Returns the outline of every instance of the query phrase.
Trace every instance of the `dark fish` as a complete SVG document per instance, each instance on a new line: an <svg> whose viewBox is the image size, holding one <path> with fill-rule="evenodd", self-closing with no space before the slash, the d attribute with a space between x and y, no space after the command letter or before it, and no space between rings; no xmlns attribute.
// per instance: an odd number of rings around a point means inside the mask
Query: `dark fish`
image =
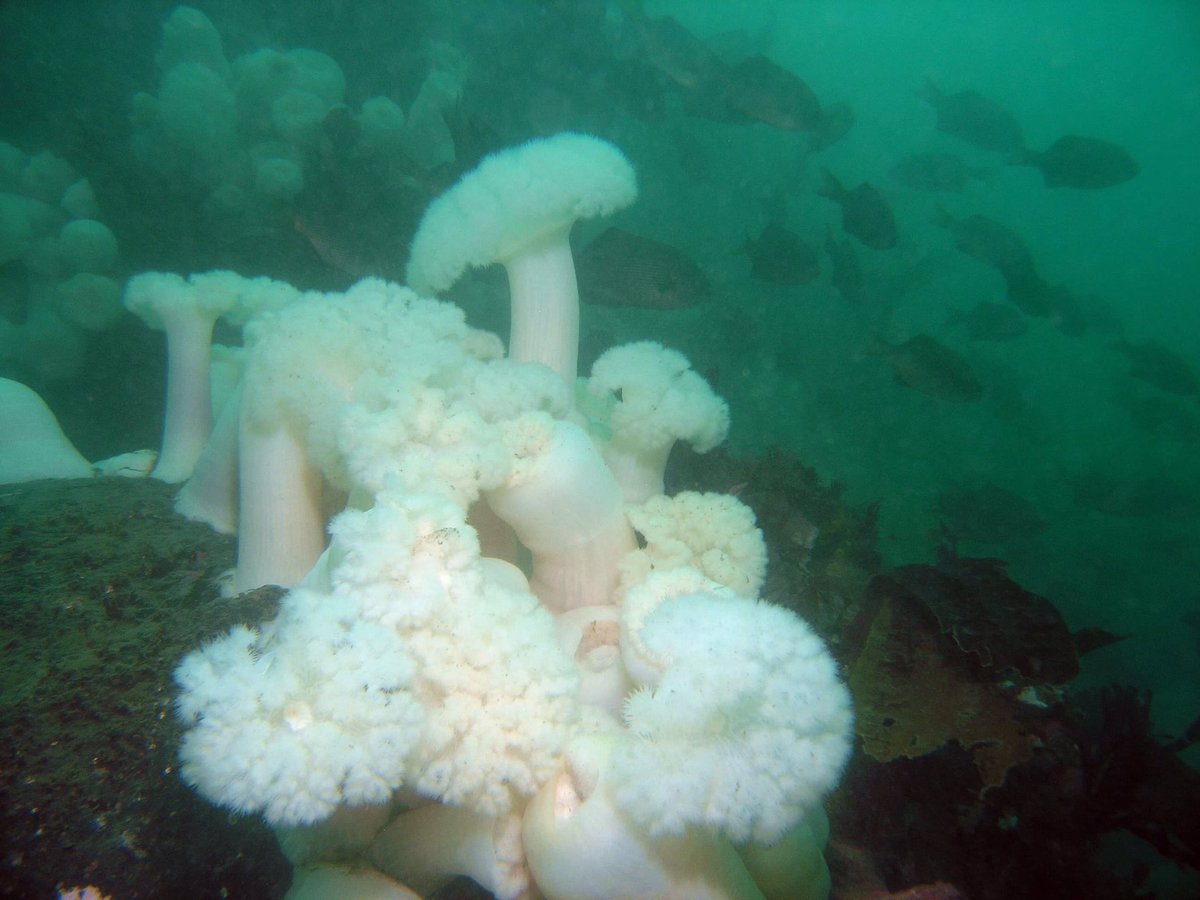
<svg viewBox="0 0 1200 900"><path fill-rule="evenodd" d="M1014 164L1036 167L1042 171L1045 185L1049 187L1070 187L1086 189L1101 189L1118 185L1135 177L1140 171L1138 164L1125 149L1111 142L1094 138L1067 135L1058 139L1046 150L1041 152L1027 151L1018 154L1010 161Z"/></svg>
<svg viewBox="0 0 1200 900"><path fill-rule="evenodd" d="M848 191L828 169L822 169L823 183L817 190L818 194L832 199L842 207L842 223L844 231L856 237L866 245L876 249L887 249L895 246L898 238L894 216L889 205L880 192L867 181Z"/></svg>
<svg viewBox="0 0 1200 900"><path fill-rule="evenodd" d="M1075 479L1071 483L1076 503L1088 509L1107 515L1132 518L1191 519L1200 515L1200 492L1157 474L1131 479L1120 478L1107 471L1096 471Z"/></svg>
<svg viewBox="0 0 1200 900"><path fill-rule="evenodd" d="M1074 335L1082 333L1087 328L1084 316L1069 287L1048 283L1038 272L1031 251L1021 237L1008 226L978 214L957 220L943 209L939 208L933 222L950 231L960 251L998 270L1004 279L1008 299L1024 313L1049 319L1064 333Z"/></svg>
<svg viewBox="0 0 1200 900"><path fill-rule="evenodd" d="M783 130L796 131L812 130L822 123L822 113L819 101L808 85L793 73L759 53L732 65L722 77L721 99L724 106L734 114Z"/></svg>
<svg viewBox="0 0 1200 900"><path fill-rule="evenodd" d="M820 266L815 250L797 234L771 222L766 226L758 237L748 241L745 248L751 260L751 276L759 280L779 284L796 285L810 282L820 275Z"/></svg>
<svg viewBox="0 0 1200 900"><path fill-rule="evenodd" d="M1136 390L1128 389L1119 391L1114 398L1115 402L1127 412L1133 425L1141 431L1157 439L1192 444L1200 444L1200 415L1183 400L1154 391L1147 387L1140 387Z"/></svg>
<svg viewBox="0 0 1200 900"><path fill-rule="evenodd" d="M977 402L983 397L983 386L965 358L928 335L920 334L898 344L891 344L877 337L869 351L886 359L892 368L897 383L935 398L955 402Z"/></svg>
<svg viewBox="0 0 1200 900"><path fill-rule="evenodd" d="M947 318L947 324L962 325L971 340L996 341L1010 340L1027 333L1028 327L1026 319L1014 305L992 301L981 301L967 309L952 310Z"/></svg>
<svg viewBox="0 0 1200 900"><path fill-rule="evenodd" d="M891 175L898 181L910 188L923 191L962 192L973 178L983 178L981 170L970 167L959 157L949 153L930 152L906 156L891 169Z"/></svg>
<svg viewBox="0 0 1200 900"><path fill-rule="evenodd" d="M937 129L985 150L1014 153L1025 149L1021 128L1013 116L998 103L972 90L949 94L942 92L931 79L926 79L925 86L917 92L919 97L932 105L937 113Z"/></svg>
<svg viewBox="0 0 1200 900"><path fill-rule="evenodd" d="M705 42L698 38L671 16L652 18L646 16L632 4L624 4L642 58L677 86L684 89L696 89L716 83L727 69L721 59Z"/></svg>
<svg viewBox="0 0 1200 900"><path fill-rule="evenodd" d="M935 501L934 510L957 540L1018 546L1026 546L1045 532L1045 523L1032 503L1017 493L989 482L976 485L960 485L941 491Z"/></svg>
<svg viewBox="0 0 1200 900"><path fill-rule="evenodd" d="M1138 344L1125 340L1121 340L1111 345L1111 349L1124 353L1130 361L1130 375L1168 393L1184 396L1200 396L1200 383L1192 369L1184 359L1158 342L1153 340Z"/></svg>
<svg viewBox="0 0 1200 900"><path fill-rule="evenodd" d="M1064 284L1052 284L1043 293L1044 300L1049 309L1048 317L1053 325L1062 333L1069 336L1080 336L1090 329L1087 312L1080 303L1074 291Z"/></svg>
<svg viewBox="0 0 1200 900"><path fill-rule="evenodd" d="M645 15L640 3L626 1L621 4L630 23L640 57L681 91L684 107L690 114L717 121L757 121L783 130L808 131L826 124L819 101L807 84L792 72L761 54L756 53L731 64L726 63L711 47L670 16L652 18Z"/></svg>
<svg viewBox="0 0 1200 900"><path fill-rule="evenodd" d="M313 218L296 212L291 223L295 231L305 239L315 255L326 266L356 279L394 274L394 263L387 262L394 256L394 248L367 238L362 230L348 223Z"/></svg>
<svg viewBox="0 0 1200 900"><path fill-rule="evenodd" d="M680 309L702 302L712 294L710 284L700 269L685 253L665 243L610 227L579 252L576 265L581 298L593 304L611 306L627 306L661 310Z"/></svg>
<svg viewBox="0 0 1200 900"><path fill-rule="evenodd" d="M866 296L866 285L853 244L848 240L838 242L831 229L827 227L825 246L831 260L831 280L834 287L844 299L850 302L858 302Z"/></svg>
<svg viewBox="0 0 1200 900"><path fill-rule="evenodd" d="M1014 267L1003 271L1006 284L1006 297L1025 314L1046 318L1061 332L1069 336L1078 336L1089 330L1086 315L1071 289L1063 284L1053 284L1045 280L1031 266L1024 268Z"/></svg>
<svg viewBox="0 0 1200 900"><path fill-rule="evenodd" d="M985 216L976 214L958 220L939 207L933 220L936 224L950 231L960 251L998 269L1007 276L1011 273L1014 278L1026 277L1031 273L1036 273L1032 253L1021 237L1009 227Z"/></svg>

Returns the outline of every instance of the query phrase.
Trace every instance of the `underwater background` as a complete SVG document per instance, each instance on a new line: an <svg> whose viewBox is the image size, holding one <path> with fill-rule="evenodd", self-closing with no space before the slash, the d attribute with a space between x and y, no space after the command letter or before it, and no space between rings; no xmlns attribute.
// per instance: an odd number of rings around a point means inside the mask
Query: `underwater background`
<svg viewBox="0 0 1200 900"><path fill-rule="evenodd" d="M963 557L1002 558L1015 582L1054 603L1072 629L1096 628L1124 638L1087 654L1076 688L1118 683L1153 692L1152 732L1179 736L1200 712L1200 591L1196 584L1200 517L1200 7L1191 2L704 2L351 2L194 2L218 30L225 61L263 50L316 49L338 63L341 78L326 71L318 106L274 111L231 66L224 89L170 78L163 25L175 4L145 0L0 3L0 140L29 159L49 150L44 180L30 186L0 168L0 192L36 196L41 184L85 178L120 250L96 275L116 283L148 269L185 273L224 268L337 291L368 274L403 280L408 243L426 205L489 152L566 129L594 134L622 148L639 174L639 202L610 219L577 227L583 305L582 369L611 344L649 338L684 352L732 407L731 455L756 460L776 446L843 490L843 502L870 511L882 567L932 563L947 542ZM163 400L161 337L121 310L49 324L30 315L47 274L14 251L12 216L0 219L0 374L37 388L89 460L158 444ZM449 292L478 326L505 333L503 281L480 271ZM1194 745L1178 755L1194 767L1200 758Z"/></svg>

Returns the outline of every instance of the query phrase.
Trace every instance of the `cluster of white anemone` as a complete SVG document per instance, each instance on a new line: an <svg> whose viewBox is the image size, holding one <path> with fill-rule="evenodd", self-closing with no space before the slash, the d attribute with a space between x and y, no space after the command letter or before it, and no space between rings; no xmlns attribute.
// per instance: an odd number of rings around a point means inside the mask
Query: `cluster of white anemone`
<svg viewBox="0 0 1200 900"><path fill-rule="evenodd" d="M132 99L134 132L131 139L133 154L152 171L195 189L203 199L200 212L210 221L226 223L240 219L270 219L274 207L297 199L317 170L328 115L340 110L355 121L357 138L353 153L373 158L384 171L392 164L431 169L454 161L456 149L444 116L459 100L465 75L461 57L450 47L438 46L436 65L422 83L407 115L391 98L371 96L353 113L346 107L347 80L337 61L318 50L261 48L228 60L219 30L201 10L183 5L175 7L165 20L156 60L160 73L157 91L136 93Z"/></svg>
<svg viewBox="0 0 1200 900"><path fill-rule="evenodd" d="M4 308L0 313L0 373L51 383L76 378L84 368L91 335L113 327L122 314L120 285L113 277L119 265L118 244L113 232L104 224L90 183L62 158L47 150L30 155L0 140L0 267L4 272Z"/></svg>
<svg viewBox="0 0 1200 900"><path fill-rule="evenodd" d="M705 451L725 438L729 411L681 355L649 342L611 349L577 386L578 299L567 236L575 218L615 212L637 193L632 169L615 147L593 138L569 133L494 155L433 205L414 243L409 279L424 292L446 289L467 267L501 262L511 276L513 320L508 353L496 337L469 327L457 307L380 280L362 281L341 295L302 294L276 282L215 272L186 279L153 273L134 278L125 294L128 306L168 334L170 397L158 478L183 483L180 510L238 534L237 590L275 582L289 588L275 621L237 629L189 655L178 668L184 777L210 800L238 811L265 814L297 868L291 896L415 896L460 873L502 897L825 897L823 801L840 776L850 749L850 699L823 644L797 615L758 599L767 556L751 510L729 495L662 494L667 453L681 439ZM227 388L211 389L209 335L221 314L245 326Z"/></svg>

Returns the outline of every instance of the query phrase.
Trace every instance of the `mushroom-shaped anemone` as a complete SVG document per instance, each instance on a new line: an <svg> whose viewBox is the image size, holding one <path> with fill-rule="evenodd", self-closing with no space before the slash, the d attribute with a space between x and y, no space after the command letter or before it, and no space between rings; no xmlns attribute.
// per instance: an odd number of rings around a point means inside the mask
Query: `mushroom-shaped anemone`
<svg viewBox="0 0 1200 900"><path fill-rule="evenodd" d="M663 492L663 478L670 452L677 440L688 441L698 453L708 452L724 440L731 425L728 406L692 368L685 356L652 341L641 341L610 348L596 360L587 387L594 396L612 399L610 419L611 437L604 449L605 460L621 485L627 502L638 503Z"/></svg>
<svg viewBox="0 0 1200 900"><path fill-rule="evenodd" d="M170 483L182 482L188 478L212 430L210 383L211 341L214 324L219 316L234 306L238 295L233 283L240 278L232 273L207 273L187 281L175 274L151 272L134 276L127 285L124 300L125 306L152 328L166 332L168 365L166 409L161 452L152 476Z"/></svg>
<svg viewBox="0 0 1200 900"><path fill-rule="evenodd" d="M579 322L578 291L569 241L570 228L577 219L611 214L630 204L636 197L636 177L628 161L615 147L599 139L575 133L564 133L493 154L430 205L414 238L407 270L408 283L421 294L446 291L467 268L502 263L508 272L511 297L510 357L518 361L543 363L575 384Z"/></svg>
<svg viewBox="0 0 1200 900"><path fill-rule="evenodd" d="M818 637L795 614L785 608L747 599L703 578L696 570L682 569L652 574L630 593L623 608L623 643L631 675L647 682L626 700L625 719L630 738L614 750L610 774L615 805L654 836L682 834L691 827L713 828L734 842L774 843L805 816L837 782L851 750L852 718L848 689L837 678L836 665Z"/></svg>

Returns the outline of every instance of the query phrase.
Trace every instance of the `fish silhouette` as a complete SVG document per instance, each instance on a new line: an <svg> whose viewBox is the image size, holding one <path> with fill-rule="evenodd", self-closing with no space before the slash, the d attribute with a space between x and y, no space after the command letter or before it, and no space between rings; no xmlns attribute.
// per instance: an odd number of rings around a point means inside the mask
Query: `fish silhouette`
<svg viewBox="0 0 1200 900"><path fill-rule="evenodd" d="M1035 268L1032 253L1025 241L1011 228L993 219L976 213L963 218L956 218L940 207L934 215L934 223L948 230L960 251L1005 273L1017 273Z"/></svg>
<svg viewBox="0 0 1200 900"><path fill-rule="evenodd" d="M1101 189L1116 186L1135 177L1140 171L1139 165L1124 148L1114 143L1100 139L1069 135L1060 138L1043 152L1025 151L1014 156L1010 163L1038 168L1042 172L1045 185L1049 187L1071 187L1085 189Z"/></svg>
<svg viewBox="0 0 1200 900"><path fill-rule="evenodd" d="M849 240L843 241L837 240L831 228L827 227L825 247L831 261L831 282L843 299L852 302L858 302L866 296L866 283L853 245Z"/></svg>
<svg viewBox="0 0 1200 900"><path fill-rule="evenodd" d="M751 120L760 122L782 130L804 131L816 128L823 123L822 111L818 99L806 83L793 73L759 53L732 65L722 79L721 103L729 110Z"/></svg>
<svg viewBox="0 0 1200 900"><path fill-rule="evenodd" d="M649 17L643 11L640 3L621 2L642 59L680 88L691 90L705 87L719 80L727 68L721 59L710 47L671 16Z"/></svg>
<svg viewBox="0 0 1200 900"><path fill-rule="evenodd" d="M842 228L866 245L876 249L887 249L896 246L898 235L895 220L891 208L881 193L868 182L864 182L849 190L827 169L822 169L823 182L816 193L836 201L842 208Z"/></svg>
<svg viewBox="0 0 1200 900"><path fill-rule="evenodd" d="M867 352L885 359L891 367L897 383L932 397L952 402L975 402L981 400L985 389L967 360L962 356L926 334L920 334L895 345L875 336Z"/></svg>
<svg viewBox="0 0 1200 900"><path fill-rule="evenodd" d="M957 220L943 209L939 208L933 220L936 224L949 230L960 251L998 270L1005 280L1008 299L1029 316L1052 317L1057 308L1071 308L1070 292L1064 287L1050 284L1038 273L1032 253L1022 238L1011 228L986 216L976 214Z"/></svg>
<svg viewBox="0 0 1200 900"><path fill-rule="evenodd" d="M704 41L698 38L671 16L648 17L639 3L626 1L621 3L642 60L660 73L680 93L684 108L689 114L716 121L739 122L760 122L779 129L791 131L823 131L822 140L829 143L841 136L852 122L839 110L836 116L826 117L816 96L808 85L794 73L758 52L733 63L727 63Z"/></svg>
<svg viewBox="0 0 1200 900"><path fill-rule="evenodd" d="M669 310L689 307L708 299L711 294L711 286L697 264L682 251L668 244L611 226L585 247L578 255L576 266L581 299L595 305L637 307L646 309Z"/></svg>
<svg viewBox="0 0 1200 900"><path fill-rule="evenodd" d="M797 234L774 223L769 223L758 237L748 241L745 248L751 260L751 275L758 280L780 284L798 285L810 282L820 275L820 267L816 251Z"/></svg>
<svg viewBox="0 0 1200 900"><path fill-rule="evenodd" d="M1155 340L1137 343L1122 339L1112 344L1111 348L1124 354L1130 362L1130 375L1165 392L1181 396L1200 396L1200 381L1190 365L1180 356Z"/></svg>
<svg viewBox="0 0 1200 900"><path fill-rule="evenodd" d="M1000 152L1016 153L1024 149L1024 141L1021 128L1013 116L997 102L972 90L950 93L943 92L932 80L927 78L924 87L917 92L918 96L933 106L936 113L938 130L956 137L984 150Z"/></svg>

